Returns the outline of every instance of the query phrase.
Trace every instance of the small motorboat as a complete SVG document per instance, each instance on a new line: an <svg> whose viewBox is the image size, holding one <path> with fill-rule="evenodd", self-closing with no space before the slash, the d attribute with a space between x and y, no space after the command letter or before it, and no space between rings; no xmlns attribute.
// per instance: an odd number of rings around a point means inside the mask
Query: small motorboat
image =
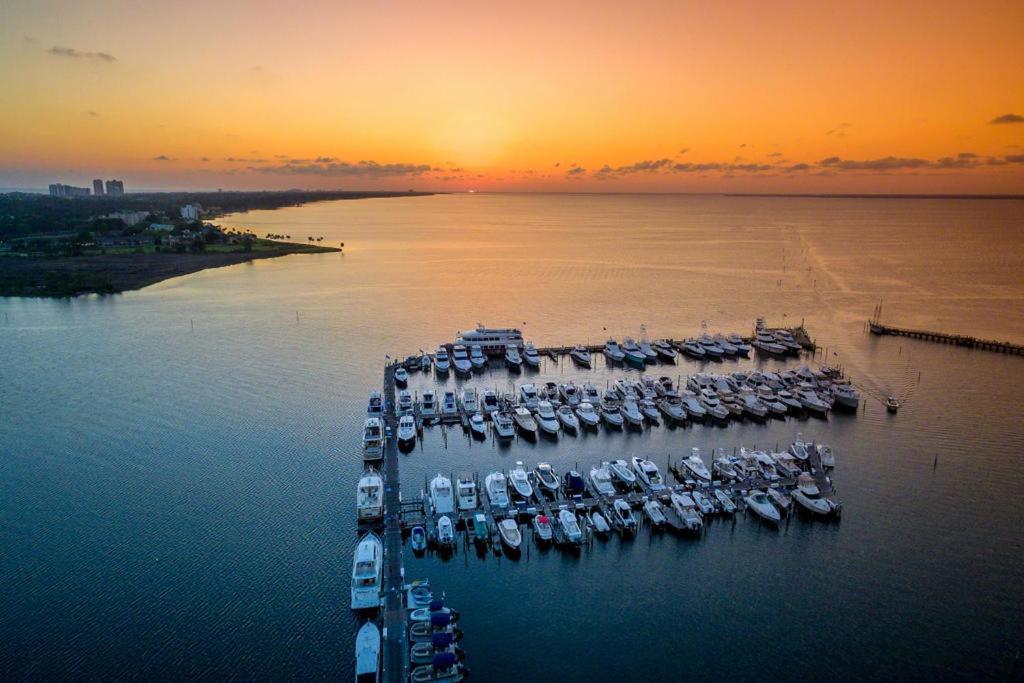
<svg viewBox="0 0 1024 683"><path fill-rule="evenodd" d="M559 510L558 519L567 540L574 544L582 543L583 535L581 528L574 513L567 509L563 508Z"/></svg>
<svg viewBox="0 0 1024 683"><path fill-rule="evenodd" d="M516 425L523 434L529 437L535 437L538 430L538 424L529 410L524 407L520 406L515 408L513 416Z"/></svg>
<svg viewBox="0 0 1024 683"><path fill-rule="evenodd" d="M660 359L669 362L674 362L677 356L677 352L667 340L657 340L653 343L653 347Z"/></svg>
<svg viewBox="0 0 1024 683"><path fill-rule="evenodd" d="M646 354L642 351L637 343L631 337L625 337L621 349L627 362L637 367L642 367L646 362Z"/></svg>
<svg viewBox="0 0 1024 683"><path fill-rule="evenodd" d="M476 482L472 475L468 473L463 473L458 476L456 485L457 503L457 507L459 511L468 511L476 509L478 505L478 497L477 493Z"/></svg>
<svg viewBox="0 0 1024 683"><path fill-rule="evenodd" d="M407 385L409 377L408 371L403 367L398 367L395 371L394 376L395 382L398 387L403 388Z"/></svg>
<svg viewBox="0 0 1024 683"><path fill-rule="evenodd" d="M659 424L660 415L659 414L659 410L654 400L649 398L644 398L638 404L640 412L647 421L654 425Z"/></svg>
<svg viewBox="0 0 1024 683"><path fill-rule="evenodd" d="M563 403L573 408L581 402L581 393L577 387L572 381L567 383L562 383L557 386L558 393Z"/></svg>
<svg viewBox="0 0 1024 683"><path fill-rule="evenodd" d="M614 479L628 489L632 489L636 485L637 479L636 475L630 468L629 464L623 458L609 462L603 463L608 468Z"/></svg>
<svg viewBox="0 0 1024 683"><path fill-rule="evenodd" d="M424 353L420 360L420 367L423 372L428 372L432 366L432 362L431 358L428 354Z"/></svg>
<svg viewBox="0 0 1024 683"><path fill-rule="evenodd" d="M464 680L465 674L462 666L454 654L446 652L436 654L429 665L421 665L412 670L409 677L411 683L458 683Z"/></svg>
<svg viewBox="0 0 1024 683"><path fill-rule="evenodd" d="M629 504L624 500L620 498L615 500L613 507L613 513L616 519L621 526L622 530L628 533L635 533L637 526L637 521Z"/></svg>
<svg viewBox="0 0 1024 683"><path fill-rule="evenodd" d="M607 534L610 530L610 526L600 512L595 510L590 514L589 518L594 531L599 534Z"/></svg>
<svg viewBox="0 0 1024 683"><path fill-rule="evenodd" d="M472 435L476 438L482 440L486 439L487 433L487 429L485 421L482 415L478 412L472 415L469 419L469 424Z"/></svg>
<svg viewBox="0 0 1024 683"><path fill-rule="evenodd" d="M397 435L399 448L407 449L415 444L416 438L416 427L415 418L411 415L407 414L400 417L398 426Z"/></svg>
<svg viewBox="0 0 1024 683"><path fill-rule="evenodd" d="M580 421L569 405L564 404L559 406L556 411L556 415L563 428L567 431L573 433L579 433Z"/></svg>
<svg viewBox="0 0 1024 683"><path fill-rule="evenodd" d="M624 361L625 355L615 339L609 339L606 343L602 351L605 356L607 361L617 363Z"/></svg>
<svg viewBox="0 0 1024 683"><path fill-rule="evenodd" d="M677 399L664 398L656 402L657 409L669 420L675 423L681 423L685 421L687 417L687 413L681 401Z"/></svg>
<svg viewBox="0 0 1024 683"><path fill-rule="evenodd" d="M632 397L627 397L622 403L620 410L622 416L627 423L635 427L642 427L643 423L643 416L641 413L636 399Z"/></svg>
<svg viewBox="0 0 1024 683"><path fill-rule="evenodd" d="M792 493L792 499L803 508L812 513L823 516L830 516L838 511L839 505L822 495L814 479L809 473L803 473L798 478L797 487Z"/></svg>
<svg viewBox="0 0 1024 683"><path fill-rule="evenodd" d="M490 538L490 534L486 518L483 513L478 512L474 514L472 525L474 539L474 543L486 545Z"/></svg>
<svg viewBox="0 0 1024 683"><path fill-rule="evenodd" d="M358 482L357 489L357 521L371 521L379 519L383 516L383 480L379 473L373 468L367 468Z"/></svg>
<svg viewBox="0 0 1024 683"><path fill-rule="evenodd" d="M586 491L586 486L582 475L578 472L574 470L570 470L564 475L563 482L565 491L568 496L578 496L583 495Z"/></svg>
<svg viewBox="0 0 1024 683"><path fill-rule="evenodd" d="M455 533L454 526L451 519L447 515L443 515L437 519L437 542L440 547L450 547L455 545Z"/></svg>
<svg viewBox="0 0 1024 683"><path fill-rule="evenodd" d="M607 426L614 429L621 429L624 424L624 419L619 407L602 401L600 412L600 416Z"/></svg>
<svg viewBox="0 0 1024 683"><path fill-rule="evenodd" d="M498 524L498 530L503 544L511 551L515 551L520 548L522 541L522 535L516 520L509 518L501 520Z"/></svg>
<svg viewBox="0 0 1024 683"><path fill-rule="evenodd" d="M666 488L663 478L656 464L651 460L638 457L631 458L631 464L637 478L649 491L660 491Z"/></svg>
<svg viewBox="0 0 1024 683"><path fill-rule="evenodd" d="M420 357L415 355L410 355L405 359L403 363L403 367L409 372L416 372L421 369L420 362Z"/></svg>
<svg viewBox="0 0 1024 683"><path fill-rule="evenodd" d="M744 500L750 509L758 516L762 519L773 524L778 525L782 519L778 509L773 505L771 501L765 493L761 491L755 491L745 497Z"/></svg>
<svg viewBox="0 0 1024 683"><path fill-rule="evenodd" d="M553 529L550 518L543 514L539 514L533 517L532 523L535 537L539 542L546 543L551 541L553 537Z"/></svg>
<svg viewBox="0 0 1024 683"><path fill-rule="evenodd" d="M509 503L508 488L506 477L502 472L493 472L485 477L485 489L490 505L496 507L504 509L508 507Z"/></svg>
<svg viewBox="0 0 1024 683"><path fill-rule="evenodd" d="M576 414L581 424L590 427L597 427L600 421L600 417L590 402L584 401L579 404L576 408Z"/></svg>
<svg viewBox="0 0 1024 683"><path fill-rule="evenodd" d="M443 615L449 618L446 620L438 619L437 622L446 621L445 625L459 621L459 615L458 611L444 606L444 601L440 599L431 600L430 606L418 608L409 612L409 621L413 623L420 622L424 622L433 623L435 614L439 616Z"/></svg>
<svg viewBox="0 0 1024 683"><path fill-rule="evenodd" d="M803 441L802 434L798 434L796 439L789 447L789 451L799 462L807 462L810 455L810 448L811 444Z"/></svg>
<svg viewBox="0 0 1024 683"><path fill-rule="evenodd" d="M643 509L646 516L654 528L661 528L666 522L666 518L658 501L654 500L648 500L643 505Z"/></svg>
<svg viewBox="0 0 1024 683"><path fill-rule="evenodd" d="M377 461L383 459L383 455L385 439L382 419L375 417L365 419L364 428L362 443L363 443L363 457L364 461L369 462Z"/></svg>
<svg viewBox="0 0 1024 683"><path fill-rule="evenodd" d="M411 642L416 643L421 643L423 642L432 643L434 635L445 634L450 635L454 641L459 641L462 637L462 633L459 628L451 624L449 618L449 624L445 625L435 625L428 621L421 621L412 623L409 628L409 637ZM438 622L444 621L444 618L438 618Z"/></svg>
<svg viewBox="0 0 1024 683"><path fill-rule="evenodd" d="M835 468L835 457L833 449L829 446L824 444L815 444L815 449L819 457L822 467L827 468Z"/></svg>
<svg viewBox="0 0 1024 683"><path fill-rule="evenodd" d="M542 432L551 435L558 435L560 428L560 421L553 408L551 403L546 400L542 400L537 404L536 422Z"/></svg>
<svg viewBox="0 0 1024 683"><path fill-rule="evenodd" d="M410 533L410 538L411 546L414 552L422 552L426 550L427 546L427 536L425 530L422 526L414 526Z"/></svg>
<svg viewBox="0 0 1024 683"><path fill-rule="evenodd" d="M711 474L703 461L697 448L693 448L690 456L684 459L682 462L683 467L699 480L710 482L712 478Z"/></svg>
<svg viewBox="0 0 1024 683"><path fill-rule="evenodd" d="M450 514L454 512L455 506L454 496L452 488L451 480L439 472L436 477L431 480L429 484L429 496L431 507L433 514Z"/></svg>
<svg viewBox="0 0 1024 683"><path fill-rule="evenodd" d="M721 489L715 489L714 494L723 513L728 514L734 514L737 508L736 504L728 494Z"/></svg>
<svg viewBox="0 0 1024 683"><path fill-rule="evenodd" d="M670 497L672 509L680 519L686 529L691 532L699 532L703 526L703 519L698 511L696 503L689 494L674 492Z"/></svg>
<svg viewBox="0 0 1024 683"><path fill-rule="evenodd" d="M779 489L773 488L768 488L766 492L768 496L779 510L782 515L786 515L793 506L793 502L790 496Z"/></svg>
<svg viewBox="0 0 1024 683"><path fill-rule="evenodd" d="M559 487L559 480L557 475L550 464L545 462L540 462L533 470L534 474L541 489L546 492L553 494L557 494Z"/></svg>
<svg viewBox="0 0 1024 683"><path fill-rule="evenodd" d="M541 359L539 354L532 342L526 342L522 356L524 363L531 368L539 368L541 363Z"/></svg>
<svg viewBox="0 0 1024 683"><path fill-rule="evenodd" d="M713 471L721 478L727 480L734 480L738 477L738 473L731 458L724 456L719 456L714 459L712 466Z"/></svg>
<svg viewBox="0 0 1024 683"><path fill-rule="evenodd" d="M420 399L420 416L425 421L430 420L438 416L438 406L436 394L432 389L427 389L422 392Z"/></svg>
<svg viewBox="0 0 1024 683"><path fill-rule="evenodd" d="M414 412L415 405L412 393L406 389L399 391L397 407L397 413L399 416L404 415L412 415Z"/></svg>
<svg viewBox="0 0 1024 683"><path fill-rule="evenodd" d="M714 514L715 508L709 497L702 492L697 490L691 491L691 496L696 504L702 516L706 516Z"/></svg>
<svg viewBox="0 0 1024 683"><path fill-rule="evenodd" d="M480 406L478 393L475 387L467 387L462 392L460 396L459 402L463 411L468 415L471 415L479 411Z"/></svg>
<svg viewBox="0 0 1024 683"><path fill-rule="evenodd" d="M454 391L449 390L444 392L441 405L441 416L443 421L454 421L458 419L459 412L457 399Z"/></svg>
<svg viewBox="0 0 1024 683"><path fill-rule="evenodd" d="M451 362L457 374L464 376L468 376L472 374L473 366L466 347L458 344L453 346L452 357Z"/></svg>
<svg viewBox="0 0 1024 683"><path fill-rule="evenodd" d="M375 623L368 621L358 630L355 642L356 656L356 683L375 683L380 681L380 668L381 638L380 631Z"/></svg>
<svg viewBox="0 0 1024 683"><path fill-rule="evenodd" d="M895 413L899 410L900 406L900 402L895 396L890 396L886 398L885 404L887 411L891 413Z"/></svg>
<svg viewBox="0 0 1024 683"><path fill-rule="evenodd" d="M589 402L592 406L600 403L601 397L595 385L591 383L584 383L582 390L582 397L581 402Z"/></svg>
<svg viewBox="0 0 1024 683"><path fill-rule="evenodd" d="M455 639L453 633L438 633L428 642L414 642L410 651L410 662L415 665L431 664L437 654L450 653L460 661L465 658L465 652L459 647L454 645Z"/></svg>
<svg viewBox="0 0 1024 683"><path fill-rule="evenodd" d="M519 386L519 404L529 410L534 411L537 409L540 399L539 394L535 385L531 383L527 383Z"/></svg>
<svg viewBox="0 0 1024 683"><path fill-rule="evenodd" d="M498 410L493 410L490 415L493 427L496 435L501 439L510 439L514 436L515 430L515 422L511 416Z"/></svg>
<svg viewBox="0 0 1024 683"><path fill-rule="evenodd" d="M485 389L482 393L482 411L485 415L489 415L500 408L500 406L497 393L493 390L489 389Z"/></svg>
<svg viewBox="0 0 1024 683"><path fill-rule="evenodd" d="M520 497L527 500L533 497L534 491L527 472L524 467L522 461L517 461L514 466L509 472L508 479L514 492Z"/></svg>
<svg viewBox="0 0 1024 683"><path fill-rule="evenodd" d="M603 496L613 496L616 492L609 469L606 465L601 465L603 466L590 468L590 477L591 483L596 493Z"/></svg>
<svg viewBox="0 0 1024 683"><path fill-rule="evenodd" d="M570 352L570 356L574 363L582 367L591 368L591 356L587 348L581 345L576 345Z"/></svg>
<svg viewBox="0 0 1024 683"><path fill-rule="evenodd" d="M384 413L384 406L382 394L379 390L372 390L369 395L367 413L367 418L382 418Z"/></svg>
<svg viewBox="0 0 1024 683"><path fill-rule="evenodd" d="M447 374L450 368L450 361L447 349L440 345L435 352L434 357L434 364L435 372L442 375Z"/></svg>
<svg viewBox="0 0 1024 683"><path fill-rule="evenodd" d="M485 368L487 364L487 359L483 352L481 345L475 344L470 347L470 361L474 370L481 370Z"/></svg>

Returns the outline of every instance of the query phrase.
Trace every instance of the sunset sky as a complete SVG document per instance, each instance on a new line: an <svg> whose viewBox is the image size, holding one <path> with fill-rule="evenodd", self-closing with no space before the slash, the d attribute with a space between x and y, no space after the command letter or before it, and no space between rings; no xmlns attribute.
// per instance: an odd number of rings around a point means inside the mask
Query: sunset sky
<svg viewBox="0 0 1024 683"><path fill-rule="evenodd" d="M355 188L464 190L1024 193L1024 2L722 2L509 2L64 2L3 0L0 14L0 188L43 189L50 181L86 185L95 177L124 179L129 189Z"/></svg>

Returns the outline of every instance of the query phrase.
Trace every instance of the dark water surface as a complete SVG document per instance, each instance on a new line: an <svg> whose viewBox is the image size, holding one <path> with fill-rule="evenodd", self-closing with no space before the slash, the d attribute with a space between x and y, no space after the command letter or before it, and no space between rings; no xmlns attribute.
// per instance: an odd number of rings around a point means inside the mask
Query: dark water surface
<svg viewBox="0 0 1024 683"><path fill-rule="evenodd" d="M487 471L546 459L559 469L643 453L660 464L690 449L786 444L799 432L836 446L836 484L846 509L838 525L794 520L775 532L745 517L713 523L699 542L642 532L635 540L597 542L578 556L533 549L517 561L461 551L451 559L405 557L408 577L429 577L462 612L470 667L480 680L574 680L711 678L1006 678L1024 641L1024 422L1021 417L1024 359L865 334L862 325L880 299L889 322L1024 342L1024 203L942 200L842 200L647 196L478 195L335 202L236 216L224 224L346 243L346 254L288 257L194 274L122 296L65 301L0 299L0 634L0 678L352 678L355 619L347 608L361 424L368 390L379 385L384 357L430 348L476 322L517 325L539 344L599 340L608 334L686 335L701 329L747 331L757 315L776 323L805 321L811 333L862 389L868 404L857 416L573 437L501 448L434 427L401 465L403 491L415 495L435 472ZM581 371L547 361L535 379L604 381L623 372ZM893 393L907 399L898 416L887 415L874 397ZM496 369L473 382L509 389L508 374ZM676 377L703 369L687 360L659 372ZM713 366L727 371L758 364L754 360Z"/></svg>

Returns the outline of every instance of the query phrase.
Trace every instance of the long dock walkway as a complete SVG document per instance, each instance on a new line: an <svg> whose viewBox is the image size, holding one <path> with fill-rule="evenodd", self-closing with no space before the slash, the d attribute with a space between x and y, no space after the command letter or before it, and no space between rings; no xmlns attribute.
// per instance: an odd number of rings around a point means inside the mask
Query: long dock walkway
<svg viewBox="0 0 1024 683"><path fill-rule="evenodd" d="M384 459L385 505L383 598L383 680L395 683L405 683L408 679L408 658L409 648L403 599L404 574L402 552L401 502L399 478L399 462L396 433L397 429L394 372L396 365L390 364L386 367L384 380L385 420L388 437L385 444Z"/></svg>
<svg viewBox="0 0 1024 683"><path fill-rule="evenodd" d="M873 320L869 322L871 334L900 336L934 342L1018 355L1024 355L1024 345L977 338L972 336L895 327L881 324Z"/></svg>

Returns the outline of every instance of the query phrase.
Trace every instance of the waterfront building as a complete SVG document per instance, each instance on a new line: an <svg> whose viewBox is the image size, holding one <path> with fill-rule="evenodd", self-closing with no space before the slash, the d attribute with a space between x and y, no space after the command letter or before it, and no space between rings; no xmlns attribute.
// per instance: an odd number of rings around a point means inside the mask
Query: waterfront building
<svg viewBox="0 0 1024 683"><path fill-rule="evenodd" d="M104 196L104 188L102 179L95 179L92 181L93 185L93 196Z"/></svg>

